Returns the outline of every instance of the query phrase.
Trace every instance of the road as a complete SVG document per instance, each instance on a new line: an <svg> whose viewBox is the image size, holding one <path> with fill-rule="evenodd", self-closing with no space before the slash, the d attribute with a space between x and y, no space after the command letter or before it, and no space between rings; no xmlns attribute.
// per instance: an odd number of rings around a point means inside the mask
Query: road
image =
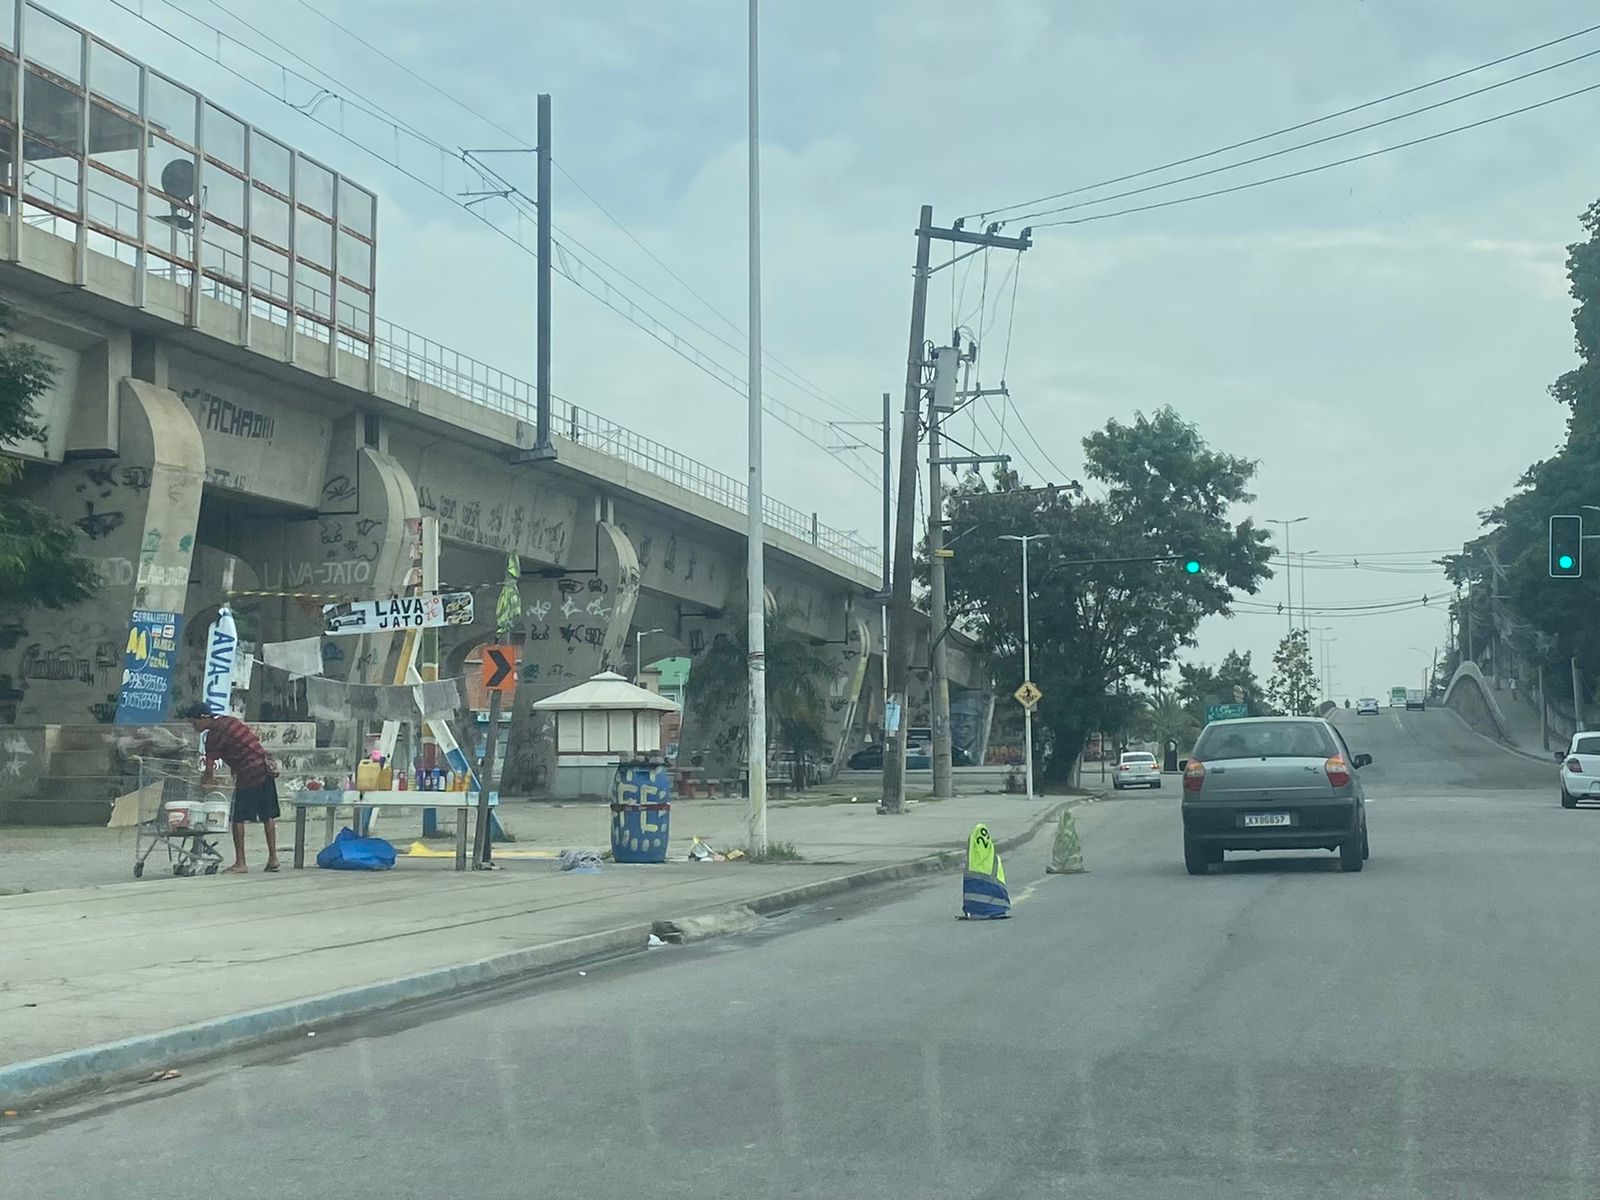
<svg viewBox="0 0 1600 1200"><path fill-rule="evenodd" d="M955 922L959 886L953 876L788 914L743 937L651 952L545 982L351 1027L0 1126L0 1195L33 1197L742 1197L1073 1197L1082 1200L1214 1200L1376 1197L1410 1200L1594 1200L1600 1179L1600 810L1562 811L1550 768L1497 749L1446 712L1385 713L1375 719L1338 715L1355 751L1367 751L1372 858L1363 874L1339 874L1329 853L1230 858L1221 873L1191 879L1181 864L1176 791L1130 793L1079 811L1089 875L1044 876L1045 838L1009 862L1015 919L993 924Z"/></svg>

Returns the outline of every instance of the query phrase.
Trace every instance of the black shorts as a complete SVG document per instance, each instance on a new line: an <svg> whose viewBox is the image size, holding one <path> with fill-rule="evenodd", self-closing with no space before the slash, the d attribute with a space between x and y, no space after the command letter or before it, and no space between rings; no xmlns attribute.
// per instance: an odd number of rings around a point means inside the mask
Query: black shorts
<svg viewBox="0 0 1600 1200"><path fill-rule="evenodd" d="M235 787L230 818L232 823L273 820L279 818L280 812L275 780L269 777L264 783L251 787Z"/></svg>

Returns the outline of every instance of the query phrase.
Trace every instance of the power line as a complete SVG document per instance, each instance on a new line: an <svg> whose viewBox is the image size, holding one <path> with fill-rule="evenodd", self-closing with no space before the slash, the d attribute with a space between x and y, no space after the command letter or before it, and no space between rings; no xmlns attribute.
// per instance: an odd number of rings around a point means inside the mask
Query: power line
<svg viewBox="0 0 1600 1200"><path fill-rule="evenodd" d="M1111 186L1236 150L1362 111L1429 89L1578 38L1600 30L1599 23L1519 51L1359 104L1220 147L1155 166L1029 200L970 214L969 219L982 219L1106 186Z"/></svg>
<svg viewBox="0 0 1600 1200"><path fill-rule="evenodd" d="M1142 194L1249 166L1395 123L1466 100L1599 55L1599 48L1458 95L1358 126L1223 165L1130 189L1008 218L1006 223L1020 222Z"/></svg>
<svg viewBox="0 0 1600 1200"><path fill-rule="evenodd" d="M1111 211L1072 218L1063 218L1034 225L1036 229L1082 224L1149 211L1240 192L1317 173L1441 139L1459 133L1465 132L1599 90L1600 82L1479 120L1353 156L1224 188Z"/></svg>
<svg viewBox="0 0 1600 1200"><path fill-rule="evenodd" d="M498 195L516 204L515 196L532 208L535 202L512 185L502 176L475 162L464 152L450 150L415 127L366 105L358 93L336 92L285 63L249 46L207 21L167 0L162 0L169 8L215 34L219 40L217 53L212 52L148 17L144 12L124 0L110 0L114 5L176 42L219 66L232 70L237 77L266 95L314 121L328 131L382 163L459 207L526 253L535 254L533 249L488 218L480 206L462 202L459 195L453 196L443 188L443 175L438 186L400 164L398 146L394 158L389 158L370 145L346 133L342 127L334 125L319 116L314 105L295 105L286 94L281 95L222 61L220 51L222 39L283 72L286 88L289 75L339 101L342 110L346 104L398 133L403 132L441 155L441 164L458 162L467 168L480 184L499 185L487 193L479 191L476 195ZM591 288L579 288L649 334L669 349L705 372L707 362L716 363L675 333L670 340L662 337L654 330L641 325L633 312L625 311L601 298ZM764 399L763 409L831 455L825 439L829 432L824 428L822 436L813 436L795 422L809 422L821 428L826 424L770 396ZM337 82L333 76L212 0L207 0L240 24L256 33L331 82ZM869 469L854 459L839 459L839 461L870 486L878 487L880 483L875 470ZM706 372L740 395L745 394L743 381L726 379L716 373ZM654 299L675 314L703 328L669 303L647 292ZM569 235L563 234L570 244L579 247L599 261L606 262ZM577 284L570 274L557 268L563 277ZM693 354L686 351L685 346L693 350ZM662 323L651 317L658 326Z"/></svg>
<svg viewBox="0 0 1600 1200"><path fill-rule="evenodd" d="M330 16L307 0L295 0L298 4L433 92L509 139L520 149L534 149L522 136L508 129L486 114L433 82L413 68L390 55L357 32ZM709 312L742 337L745 331L723 313L670 267L603 204L562 163L554 162L555 167L597 210L654 263ZM826 393L771 352L763 352L763 359L780 369L779 374L787 382L816 399L852 416L859 414ZM255 29L215 0L207 0L249 27ZM303 63L308 60L275 42Z"/></svg>

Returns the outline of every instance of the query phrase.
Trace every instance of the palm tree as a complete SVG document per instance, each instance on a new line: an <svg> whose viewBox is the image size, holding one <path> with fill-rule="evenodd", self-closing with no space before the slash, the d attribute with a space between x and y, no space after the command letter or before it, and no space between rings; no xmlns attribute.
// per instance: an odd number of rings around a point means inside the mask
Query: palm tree
<svg viewBox="0 0 1600 1200"><path fill-rule="evenodd" d="M828 683L835 672L822 646L798 628L802 617L790 607L768 613L765 638L766 692L769 732L779 746L793 755L792 774L796 791L806 786L805 765L807 758L824 750L827 741L825 720ZM731 705L743 712L748 702L747 630L742 624L732 633L719 634L693 663L688 686L694 704L711 713L725 712ZM738 725L733 750L741 758L744 754L746 727Z"/></svg>
<svg viewBox="0 0 1600 1200"><path fill-rule="evenodd" d="M1152 737L1163 750L1169 740L1177 743L1182 753L1199 730L1192 714L1184 703L1169 693L1158 698L1146 697L1145 723L1151 732Z"/></svg>

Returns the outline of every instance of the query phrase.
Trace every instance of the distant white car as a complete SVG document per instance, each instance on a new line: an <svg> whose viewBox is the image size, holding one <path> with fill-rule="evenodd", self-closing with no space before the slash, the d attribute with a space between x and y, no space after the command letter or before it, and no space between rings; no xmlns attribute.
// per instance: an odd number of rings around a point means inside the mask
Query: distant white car
<svg viewBox="0 0 1600 1200"><path fill-rule="evenodd" d="M1367 697L1358 700L1356 708L1357 715L1380 715L1380 703L1377 698Z"/></svg>
<svg viewBox="0 0 1600 1200"><path fill-rule="evenodd" d="M1152 787L1157 789L1161 787L1160 765L1151 753L1124 752L1114 766L1112 779L1114 790L1121 790L1128 787Z"/></svg>
<svg viewBox="0 0 1600 1200"><path fill-rule="evenodd" d="M1562 808L1575 808L1580 800L1600 801L1600 733L1577 733L1572 739L1566 752L1557 752L1555 756L1560 763L1560 797Z"/></svg>

